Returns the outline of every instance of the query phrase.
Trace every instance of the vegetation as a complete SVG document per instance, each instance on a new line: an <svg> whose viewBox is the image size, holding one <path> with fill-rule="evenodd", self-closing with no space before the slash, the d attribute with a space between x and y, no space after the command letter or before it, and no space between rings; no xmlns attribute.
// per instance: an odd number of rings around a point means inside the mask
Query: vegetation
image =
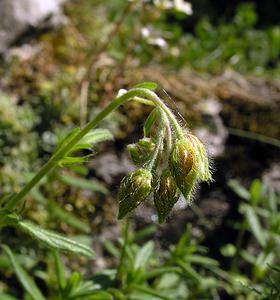
<svg viewBox="0 0 280 300"><path fill-rule="evenodd" d="M266 299L280 299L279 280L280 215L279 210L280 200L278 182L272 184L262 175L275 163L279 163L277 137L269 131L266 136L248 130L257 126L252 124L239 129L228 129L229 136L224 153L217 158L209 160L207 143L203 144L194 133L198 124L211 129L211 120L201 112L199 98L210 97L203 86L200 94L193 88L193 95L184 102L176 101L185 93L177 88L185 84L176 75L193 73L193 80L199 76L208 79L230 70L243 74L237 79L241 89L248 76L265 76L269 86L279 74L280 30L278 25L261 26L255 6L251 3L243 3L237 7L234 15L226 19L222 17L213 22L213 16L200 15L190 31L184 23L191 20L192 7L183 1L115 1L84 0L68 2L64 8L69 21L55 30L41 33L35 40L40 46L39 52L26 59L10 58L1 70L0 88L0 206L1 247L0 256L0 300L81 299L151 300L166 299L235 299L239 300ZM115 154L118 168L129 163L123 158L127 153L133 164L118 172L110 159ZM231 112L236 121L243 110L253 107L245 98L239 111ZM155 77L163 87L151 82L135 85L138 80L149 80ZM101 174L105 169L116 173L108 179ZM248 165L239 165L241 156L246 156ZM272 117L270 128L278 124ZM175 76L175 81L169 81L168 74ZM231 113L227 111L224 118L225 123ZM167 89L174 101L170 99L163 88ZM277 114L275 102L272 111ZM255 166L261 163L261 171ZM269 112L260 110L259 115Z"/></svg>

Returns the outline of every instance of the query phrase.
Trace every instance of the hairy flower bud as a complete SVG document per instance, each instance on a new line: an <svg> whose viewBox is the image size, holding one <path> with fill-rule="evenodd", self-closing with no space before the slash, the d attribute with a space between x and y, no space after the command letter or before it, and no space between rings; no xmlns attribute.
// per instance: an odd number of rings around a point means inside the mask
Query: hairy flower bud
<svg viewBox="0 0 280 300"><path fill-rule="evenodd" d="M187 201L190 199L191 193L197 181L208 181L212 180L209 166L209 162L206 150L204 146L200 140L195 136L191 134L186 133L185 137L180 139L176 144L173 149L170 156L169 161L169 167L172 175L177 185Z"/></svg>
<svg viewBox="0 0 280 300"><path fill-rule="evenodd" d="M192 143L195 148L195 152L197 161L198 161L198 176L201 181L211 181L212 179L210 169L208 156L205 148L202 142L194 135L190 134L186 134L186 138Z"/></svg>
<svg viewBox="0 0 280 300"><path fill-rule="evenodd" d="M178 200L180 195L180 192L172 176L171 175L169 170L165 170L162 174L159 179L158 185L155 191L154 192L154 201L157 212L158 218L159 223L163 223L166 219L171 211L173 207Z"/></svg>
<svg viewBox="0 0 280 300"><path fill-rule="evenodd" d="M184 138L181 138L174 146L169 158L169 168L172 175L178 187L182 193L186 200L189 200L193 189L198 178L198 165L197 156L195 152L195 148L191 142Z"/></svg>
<svg viewBox="0 0 280 300"><path fill-rule="evenodd" d="M140 166L141 166L148 160L150 156L153 152L155 148L155 144L152 142L150 138L143 138L136 143L128 145L127 148L130 155L131 159L135 165Z"/></svg>
<svg viewBox="0 0 280 300"><path fill-rule="evenodd" d="M119 211L118 218L121 219L127 215L131 211L135 208L148 197L151 191L152 179L152 173L148 170L142 168L137 170L126 176L124 178L121 183L118 197L119 199Z"/></svg>

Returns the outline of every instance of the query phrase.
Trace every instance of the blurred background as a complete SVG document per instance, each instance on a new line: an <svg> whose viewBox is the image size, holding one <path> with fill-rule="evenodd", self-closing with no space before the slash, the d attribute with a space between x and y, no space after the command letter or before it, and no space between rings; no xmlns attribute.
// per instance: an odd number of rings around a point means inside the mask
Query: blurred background
<svg viewBox="0 0 280 300"><path fill-rule="evenodd" d="M122 223L117 220L117 192L121 178L134 169L125 146L142 138L142 126L151 109L138 103L128 103L103 122L101 127L109 129L114 135L115 141L99 144L94 150L94 156L84 165L58 169L47 177L27 198L23 215L46 228L53 229L92 245L97 254L95 262L69 255L61 256L69 277L74 272L82 273L84 280L92 281L114 298L75 297L66 299L248 299L280 299L279 283L280 217L279 209L280 179L280 28L280 1L241 1L201 0L186 2L182 0L118 0L110 1L88 0L0 0L0 195L16 192L52 154L60 137L76 126L82 126L110 102L121 88L130 88L139 82L154 81L159 85L157 92L168 104L181 121L206 144L213 162L214 183L200 185L191 206L180 200L165 224L158 226L152 201L148 201L133 212L130 227L132 253L145 254L141 272L147 273L156 268L167 267L165 271L143 279L134 273L136 266L132 260L124 285L113 284L110 275L117 267L122 235ZM54 266L50 252L8 228L1 232L1 243L8 241L22 265L29 273L48 299L56 299L56 282L52 275ZM31 299L19 283L5 254L0 253L0 299ZM152 241L154 250L147 254L147 241Z"/></svg>

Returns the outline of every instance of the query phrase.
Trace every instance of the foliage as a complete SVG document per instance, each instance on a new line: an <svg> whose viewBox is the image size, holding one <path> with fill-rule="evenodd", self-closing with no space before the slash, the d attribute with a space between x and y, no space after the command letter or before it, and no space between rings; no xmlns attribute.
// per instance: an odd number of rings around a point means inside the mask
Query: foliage
<svg viewBox="0 0 280 300"><path fill-rule="evenodd" d="M90 165L84 166L99 149L110 151L112 143L96 146L98 142L112 140L112 135L123 139L131 130L131 119L136 125L140 121L128 108L126 119L118 112L111 113L108 121L102 122L102 127L110 130L90 131L84 138L55 162L60 167L48 173L14 211L1 210L0 217L7 227L1 231L1 244L6 243L0 256L0 299L67 299L220 299L228 297L239 300L264 299L277 299L279 295L279 217L279 195L256 179L247 190L239 181L229 181L229 186L237 195L228 194L228 202L233 206L232 199L236 201L238 218L229 217L222 220L236 237L226 244L220 244L220 253L209 250L206 233L200 232L199 224L205 220L200 210L192 229L189 225L184 233L179 226L174 229L181 237L175 242L172 233L170 238L174 243L166 245L158 237L172 222L159 228L155 226L133 230L134 222L130 227L124 221L123 236L98 240L100 225L118 227L115 222L116 201L111 198L116 186L105 186ZM131 84L125 70L131 69L135 72L148 64L174 70L190 69L218 74L229 68L248 74L261 74L279 75L280 32L278 26L260 29L256 27L257 15L253 5L245 3L239 6L232 20L211 23L207 17L202 18L192 32L181 26L188 15L176 6L180 1L93 1L81 0L67 3L65 9L70 21L55 32L43 34L40 40L42 52L26 61L11 61L1 72L6 93L0 95L0 164L1 208L7 204L23 186L36 176L35 170L50 158L51 153L57 153L75 137L81 133L81 129L73 129L74 125L80 123L82 128L86 121L94 119L110 101L115 89ZM173 178L162 166L168 166L168 129L167 125L163 145L160 150L162 157L152 168L153 180L148 184L149 192L153 192L158 221L162 222L167 219L179 197L178 185L189 198L189 186L192 195L197 179L210 180L207 155L192 135L188 134L187 151L196 151L196 176L183 176L173 168ZM140 168L152 158L159 140L155 139L155 129L159 126L160 112L154 108L143 127L144 137L127 148L135 166ZM141 89L156 90L156 84L145 83L135 87ZM128 193L121 193L121 199L127 202L135 184L134 180ZM81 255L94 257L92 244L97 251L96 264ZM190 167L191 161L182 158L178 166ZM176 164L184 152L177 151L173 156ZM101 269L96 271L102 243ZM138 201L132 206L130 201L126 213L139 205ZM57 252L53 248L66 252L73 251L77 256ZM136 100L140 103L152 104L142 97ZM212 239L224 241L223 237L213 235ZM174 3L169 8L158 3ZM35 243L27 236L31 236L43 244ZM122 140L118 140L115 147L122 147ZM177 138L172 128L173 145ZM119 98L125 94L127 90L120 90ZM172 201L165 202L167 194ZM57 230L68 237L58 235Z"/></svg>

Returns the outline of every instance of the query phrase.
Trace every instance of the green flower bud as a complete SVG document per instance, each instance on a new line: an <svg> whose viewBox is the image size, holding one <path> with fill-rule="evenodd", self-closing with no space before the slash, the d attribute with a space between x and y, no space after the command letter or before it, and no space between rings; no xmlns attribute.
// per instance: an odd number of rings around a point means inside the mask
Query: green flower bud
<svg viewBox="0 0 280 300"><path fill-rule="evenodd" d="M154 192L154 201L157 212L159 223L163 223L166 219L171 211L173 207L178 200L180 195L180 192L176 185L175 181L171 175L169 170L165 170L162 174L159 179L158 185Z"/></svg>
<svg viewBox="0 0 280 300"><path fill-rule="evenodd" d="M207 153L205 148L201 141L195 136L191 134L186 133L185 137L180 139L176 144L173 149L170 156L169 161L169 167L172 175L177 185L186 199L189 200L191 196L192 190L194 189L195 185L198 180L204 181L208 181L212 180Z"/></svg>
<svg viewBox="0 0 280 300"><path fill-rule="evenodd" d="M190 141L184 138L180 138L174 146L169 158L169 168L178 188L179 188L186 200L189 200L193 189L198 178L199 173L196 149Z"/></svg>
<svg viewBox="0 0 280 300"><path fill-rule="evenodd" d="M201 181L211 181L212 179L207 152L204 146L200 140L194 135L190 134L186 134L186 138L190 141L195 148L196 159L198 162L198 176Z"/></svg>
<svg viewBox="0 0 280 300"><path fill-rule="evenodd" d="M119 211L118 218L121 219L127 215L131 211L134 209L148 197L151 191L152 179L152 173L148 170L142 168L137 170L126 176L124 178L121 183L118 197L119 201Z"/></svg>
<svg viewBox="0 0 280 300"><path fill-rule="evenodd" d="M140 166L141 166L148 160L150 156L153 152L155 148L155 144L152 142L150 138L144 138L140 140L137 143L128 145L127 148L130 155L131 159L135 165Z"/></svg>

